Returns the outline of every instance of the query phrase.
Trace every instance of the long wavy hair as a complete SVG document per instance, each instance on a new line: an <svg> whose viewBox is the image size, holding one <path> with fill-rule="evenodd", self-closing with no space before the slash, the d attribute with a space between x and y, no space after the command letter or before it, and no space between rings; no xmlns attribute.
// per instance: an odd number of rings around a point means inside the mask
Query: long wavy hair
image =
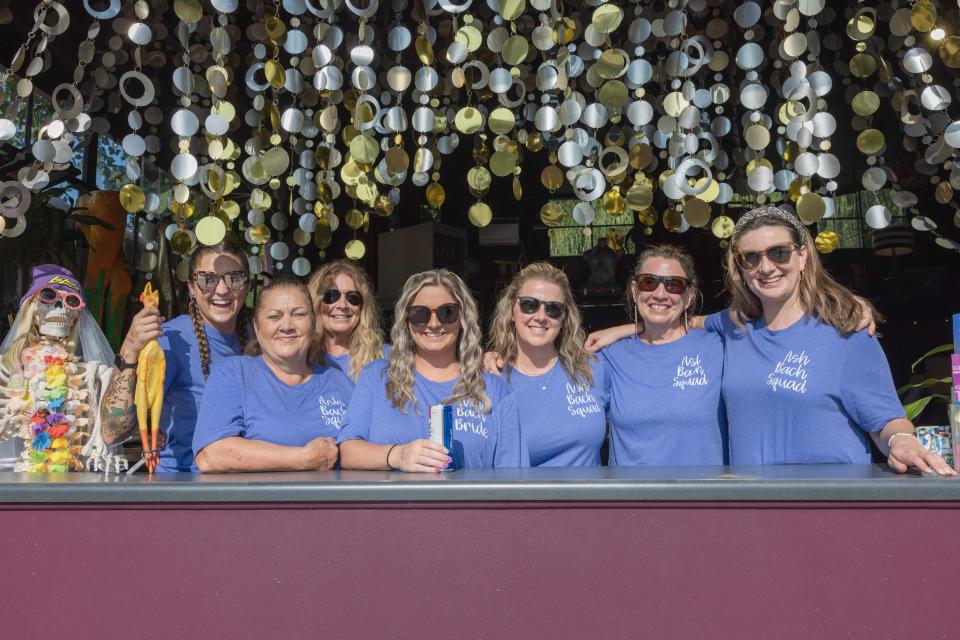
<svg viewBox="0 0 960 640"><path fill-rule="evenodd" d="M574 299L568 278L564 272L548 262L535 262L520 270L500 295L490 327L489 349L499 354L503 361L511 365L515 364L519 348L513 318L513 307L522 288L528 281L539 280L556 285L562 292L562 301L566 309L559 332L554 342L560 364L571 380L588 387L592 385L593 381L590 363L594 357L584 349L585 335L582 325L582 318ZM511 369L507 369L504 374L509 377Z"/></svg>
<svg viewBox="0 0 960 640"><path fill-rule="evenodd" d="M349 346L350 360L349 377L356 382L362 368L370 362L383 357L384 336L382 330L379 309L372 284L367 274L362 268L347 260L336 260L320 266L310 277L307 284L316 318L316 330L322 341L324 334L324 330L321 314L322 297L324 292L333 286L335 277L339 274L343 274L351 278L362 298L362 303L358 323L351 336Z"/></svg>
<svg viewBox="0 0 960 640"><path fill-rule="evenodd" d="M393 406L404 413L416 405L416 398L414 394L415 346L407 318L407 311L419 291L426 286L440 286L447 290L461 306L460 331L457 339L456 352L460 375L452 396L444 400L444 404L452 404L463 399L468 399L485 414L492 410L492 404L485 390L482 361L483 353L479 313L475 300L466 285L460 277L449 271L441 269L422 272L409 277L395 306L395 319L391 330L392 348L387 369L386 392Z"/></svg>
<svg viewBox="0 0 960 640"><path fill-rule="evenodd" d="M40 342L40 333L35 321L37 310L38 295L34 295L28 298L19 314L22 320L17 327L17 332L11 340L8 350L0 358L0 372L11 375L20 371L20 358L22 351L26 348L34 346ZM78 344L81 319L77 318L65 340L65 348L68 353L76 354Z"/></svg>
<svg viewBox="0 0 960 640"><path fill-rule="evenodd" d="M634 295L634 291L636 279L643 273L642 268L645 261L654 258L673 260L679 263L689 283L688 289L682 294L687 298L681 321L685 331L689 331L689 316L697 312L702 302L702 296L699 286L699 282L692 255L683 248L668 244L658 244L648 246L639 253L632 270L625 293L625 306L628 315L634 322L637 335L641 335L645 329L643 320L639 315Z"/></svg>
<svg viewBox="0 0 960 640"><path fill-rule="evenodd" d="M806 263L800 274L799 299L807 317L814 315L821 321L835 328L841 335L846 336L856 332L863 314L861 304L851 291L834 280L824 268L809 232L804 228L795 228L787 222L772 216L760 216L746 223L738 233L738 238L748 231L769 226L780 227L786 230L794 243L807 249ZM730 306L733 320L742 327L745 321L758 320L763 314L762 304L758 296L751 291L735 261L738 250L737 242L731 242L726 251L724 263L725 283L731 297ZM883 318L869 302L863 301L871 310L876 321L881 322Z"/></svg>
<svg viewBox="0 0 960 640"><path fill-rule="evenodd" d="M282 289L295 289L303 295L311 315L311 323L315 325L316 321L315 313L311 301L311 297L306 285L301 281L290 276L282 275L276 275L271 279L270 283L261 289L256 301L253 312L254 320L258 317L263 307L263 302L269 292ZM320 336L313 332L309 345L307 360L307 364L317 364L323 361L325 354L323 342ZM262 355L262 349L258 341L255 337L247 343L245 350L246 355Z"/></svg>
<svg viewBox="0 0 960 640"><path fill-rule="evenodd" d="M198 345L201 369L205 379L209 377L210 357L209 348L204 319L195 298L191 294L188 306L188 313L191 319L192 326ZM228 241L224 241L215 245L207 246L201 246L194 251L190 258L188 265L189 281L193 282L202 257L209 254L225 254L234 257L243 265L247 265L247 256L241 247ZM246 305L242 302L238 313L234 332L239 341L241 354L246 351L251 324L251 320Z"/></svg>

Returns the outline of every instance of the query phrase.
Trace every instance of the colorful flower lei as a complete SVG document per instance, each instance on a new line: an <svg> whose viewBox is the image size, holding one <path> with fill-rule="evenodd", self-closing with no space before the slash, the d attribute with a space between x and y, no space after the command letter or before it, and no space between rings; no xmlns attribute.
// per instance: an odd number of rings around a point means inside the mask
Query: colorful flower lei
<svg viewBox="0 0 960 640"><path fill-rule="evenodd" d="M28 472L67 472L70 468L73 457L67 436L72 430L73 425L62 411L67 398L67 375L63 358L45 355L43 359L45 367L40 376L33 394L34 400L45 400L43 407L35 409L29 419L31 436Z"/></svg>

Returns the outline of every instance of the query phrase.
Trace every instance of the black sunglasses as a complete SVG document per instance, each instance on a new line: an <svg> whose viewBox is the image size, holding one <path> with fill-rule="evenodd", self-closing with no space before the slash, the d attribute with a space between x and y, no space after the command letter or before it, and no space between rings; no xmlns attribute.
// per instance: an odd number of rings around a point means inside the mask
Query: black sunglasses
<svg viewBox="0 0 960 640"><path fill-rule="evenodd" d="M784 243L771 246L761 251L753 251L739 252L735 254L734 259L736 263L741 269L750 270L757 268L765 255L773 264L782 265L788 263L794 250L798 250L799 246L794 243Z"/></svg>
<svg viewBox="0 0 960 640"><path fill-rule="evenodd" d="M662 282L666 291L671 294L679 295L684 293L689 286L689 282L686 278L677 276L666 276L650 274L639 274L634 279L639 290L645 292L651 292L656 290Z"/></svg>
<svg viewBox="0 0 960 640"><path fill-rule="evenodd" d="M516 299L521 312L526 315L533 315L537 313L542 306L547 317L551 319L560 319L565 315L566 307L563 303L552 301L542 301L536 298L524 296Z"/></svg>
<svg viewBox="0 0 960 640"><path fill-rule="evenodd" d="M234 290L238 290L244 288L248 284L250 277L249 273L245 271L234 271L223 274L201 271L194 273L194 280L200 290L206 292L210 292L215 290L219 284L220 280L223 279L229 288Z"/></svg>
<svg viewBox="0 0 960 640"><path fill-rule="evenodd" d="M331 305L337 302L340 298L342 294L348 303L353 306L358 307L362 306L363 299L361 293L357 291L341 291L337 289L326 289L322 295L322 301L324 304Z"/></svg>
<svg viewBox="0 0 960 640"><path fill-rule="evenodd" d="M410 306L407 310L407 319L410 324L416 326L424 326L429 324L431 316L435 314L440 323L446 325L457 323L460 318L460 308L459 304L453 303L448 303L435 308L421 305Z"/></svg>

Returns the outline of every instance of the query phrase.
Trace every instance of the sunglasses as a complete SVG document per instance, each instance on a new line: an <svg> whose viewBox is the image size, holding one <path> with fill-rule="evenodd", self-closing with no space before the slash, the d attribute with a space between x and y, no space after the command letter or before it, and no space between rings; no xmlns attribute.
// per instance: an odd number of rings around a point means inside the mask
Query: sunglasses
<svg viewBox="0 0 960 640"><path fill-rule="evenodd" d="M537 313L542 306L547 317L551 319L561 319L565 314L566 308L563 303L552 301L542 301L533 297L519 297L517 301L520 311L526 315L533 315Z"/></svg>
<svg viewBox="0 0 960 640"><path fill-rule="evenodd" d="M446 325L457 323L460 318L460 305L455 303L448 303L435 308L419 305L410 306L407 310L407 319L410 324L416 326L426 326L430 321L431 316L435 314L438 320L441 324Z"/></svg>
<svg viewBox="0 0 960 640"><path fill-rule="evenodd" d="M79 310L83 308L85 304L82 298L76 294L60 291L50 287L43 287L39 293L39 301L45 304L54 304L57 300L61 300L66 308L73 310Z"/></svg>
<svg viewBox="0 0 960 640"><path fill-rule="evenodd" d="M634 278L638 290L644 292L652 292L656 290L662 282L667 293L678 295L683 294L689 286L689 282L686 278L677 276L666 276L650 274L640 274Z"/></svg>
<svg viewBox="0 0 960 640"><path fill-rule="evenodd" d="M201 271L194 273L194 280L199 289L204 292L212 292L217 288L222 278L231 290L238 290L244 288L248 284L250 277L249 273L245 271L234 271L223 274Z"/></svg>
<svg viewBox="0 0 960 640"><path fill-rule="evenodd" d="M761 251L753 251L739 252L735 254L734 259L736 263L741 269L750 270L757 268L765 255L773 264L782 265L788 263L794 250L798 250L799 246L793 243L784 243L771 246Z"/></svg>
<svg viewBox="0 0 960 640"><path fill-rule="evenodd" d="M337 302L341 297L342 294L348 303L353 306L358 307L362 306L363 299L361 293L357 291L341 291L337 289L328 289L323 292L321 300L324 304L331 305Z"/></svg>

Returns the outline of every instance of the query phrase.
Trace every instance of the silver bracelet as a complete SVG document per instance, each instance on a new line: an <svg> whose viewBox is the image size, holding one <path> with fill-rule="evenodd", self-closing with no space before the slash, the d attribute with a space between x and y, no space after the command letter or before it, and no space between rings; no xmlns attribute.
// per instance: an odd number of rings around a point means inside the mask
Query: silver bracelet
<svg viewBox="0 0 960 640"><path fill-rule="evenodd" d="M907 436L915 438L917 437L913 434L905 432L899 432L892 435L888 440L888 450L891 449L893 440L897 437L902 436ZM918 440L919 443L919 439Z"/></svg>

